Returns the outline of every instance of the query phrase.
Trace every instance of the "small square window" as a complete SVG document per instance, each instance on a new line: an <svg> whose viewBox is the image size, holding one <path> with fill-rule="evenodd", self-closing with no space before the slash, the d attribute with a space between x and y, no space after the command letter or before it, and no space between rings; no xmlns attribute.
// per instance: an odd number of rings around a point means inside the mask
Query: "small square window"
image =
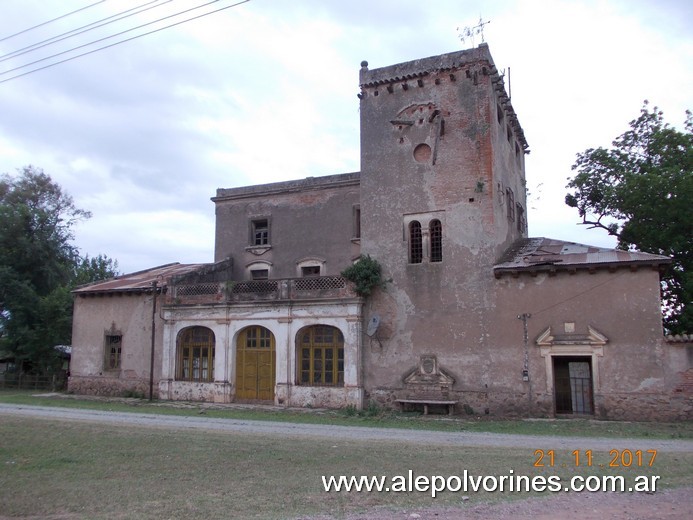
<svg viewBox="0 0 693 520"><path fill-rule="evenodd" d="M251 276L251 280L268 280L269 278L269 270L267 269L254 269L250 271Z"/></svg>
<svg viewBox="0 0 693 520"><path fill-rule="evenodd" d="M321 270L320 266L305 266L301 267L301 276L303 277L320 276L321 272Z"/></svg>

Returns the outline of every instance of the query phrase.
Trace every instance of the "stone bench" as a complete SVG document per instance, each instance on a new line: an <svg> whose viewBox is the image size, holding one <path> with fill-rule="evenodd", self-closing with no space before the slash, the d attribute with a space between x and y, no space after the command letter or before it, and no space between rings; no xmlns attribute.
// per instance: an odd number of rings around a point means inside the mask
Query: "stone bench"
<svg viewBox="0 0 693 520"><path fill-rule="evenodd" d="M422 404L424 408L424 415L428 415L428 409L429 405L446 405L448 408L448 415L453 415L454 410L454 406L459 402L455 400L447 400L435 398L413 398L411 399L397 399L396 402L400 403L402 407L402 411L404 411L407 404Z"/></svg>

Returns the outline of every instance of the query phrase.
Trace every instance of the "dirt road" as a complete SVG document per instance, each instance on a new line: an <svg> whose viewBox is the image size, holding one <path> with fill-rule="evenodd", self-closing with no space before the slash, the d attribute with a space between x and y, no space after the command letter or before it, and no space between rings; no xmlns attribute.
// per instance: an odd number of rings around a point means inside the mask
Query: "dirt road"
<svg viewBox="0 0 693 520"><path fill-rule="evenodd" d="M516 447L531 448L550 445L554 450L567 449L572 450L585 448L608 451L614 447L613 439L500 434L469 432L447 432L349 426L327 425L210 418L202 416L173 416L144 413L138 413L0 404L0 414L24 416L57 420L91 422L155 428L207 430L211 431L274 435L284 437L306 437L361 441L389 441L419 443L445 446L472 447L482 446L493 447ZM619 445L634 450L656 449L663 452L693 452L693 440L619 439Z"/></svg>
<svg viewBox="0 0 693 520"><path fill-rule="evenodd" d="M531 448L550 445L555 449L577 449L608 450L613 448L614 440L595 438L515 435L465 432L445 432L290 423L163 415L0 404L0 415L21 416L75 422L74 421L177 430L187 429L267 435L281 437L326 438L347 441L383 441L420 443L447 446ZM366 514L349 516L344 520L459 520L474 519L543 520L591 520L614 519L643 520L655 519L668 520L687 520L693 517L693 487L659 491L653 494L637 493L581 493L555 494L545 498L533 498L491 505L482 504L469 507L447 507L395 512L382 510L371 511ZM693 440L618 439L619 445L634 450L656 449L663 452L693 452ZM331 516L321 516L303 520L328 520Z"/></svg>

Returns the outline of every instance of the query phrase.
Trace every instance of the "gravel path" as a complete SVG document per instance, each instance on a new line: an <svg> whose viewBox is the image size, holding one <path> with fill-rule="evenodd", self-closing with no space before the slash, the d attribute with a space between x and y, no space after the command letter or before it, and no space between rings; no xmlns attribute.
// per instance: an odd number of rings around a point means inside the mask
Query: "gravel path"
<svg viewBox="0 0 693 520"><path fill-rule="evenodd" d="M118 425L173 429L186 429L255 434L286 437L321 438L360 441L381 441L423 443L430 445L469 447L510 447L535 448L539 446L559 450L591 449L607 451L614 448L614 439L587 437L566 437L465 432L447 432L349 426L309 424L213 418L201 416L176 416L123 412L0 404L0 414L60 420L104 423ZM663 452L693 452L693 440L618 439L618 449L656 449Z"/></svg>

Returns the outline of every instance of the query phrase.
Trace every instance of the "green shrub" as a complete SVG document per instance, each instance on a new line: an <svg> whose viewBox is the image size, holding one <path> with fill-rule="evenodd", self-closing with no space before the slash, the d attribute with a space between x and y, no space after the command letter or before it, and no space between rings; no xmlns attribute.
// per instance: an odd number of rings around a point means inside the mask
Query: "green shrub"
<svg viewBox="0 0 693 520"><path fill-rule="evenodd" d="M122 397L127 398L131 398L144 399L145 397L144 393L143 392L132 389L127 389L122 392Z"/></svg>
<svg viewBox="0 0 693 520"><path fill-rule="evenodd" d="M364 411L364 415L367 417L373 417L379 415L381 412L380 406L374 401L370 400L367 407Z"/></svg>
<svg viewBox="0 0 693 520"><path fill-rule="evenodd" d="M359 260L342 271L341 275L348 280L354 283L356 292L360 296L365 297L369 296L374 288L380 286L382 287L385 283L382 278L382 272L381 267L377 260L373 259L368 255L361 256Z"/></svg>
<svg viewBox="0 0 693 520"><path fill-rule="evenodd" d="M342 413L347 416L350 417L357 415L358 412L356 408L353 404L350 404L343 408L342 409Z"/></svg>

